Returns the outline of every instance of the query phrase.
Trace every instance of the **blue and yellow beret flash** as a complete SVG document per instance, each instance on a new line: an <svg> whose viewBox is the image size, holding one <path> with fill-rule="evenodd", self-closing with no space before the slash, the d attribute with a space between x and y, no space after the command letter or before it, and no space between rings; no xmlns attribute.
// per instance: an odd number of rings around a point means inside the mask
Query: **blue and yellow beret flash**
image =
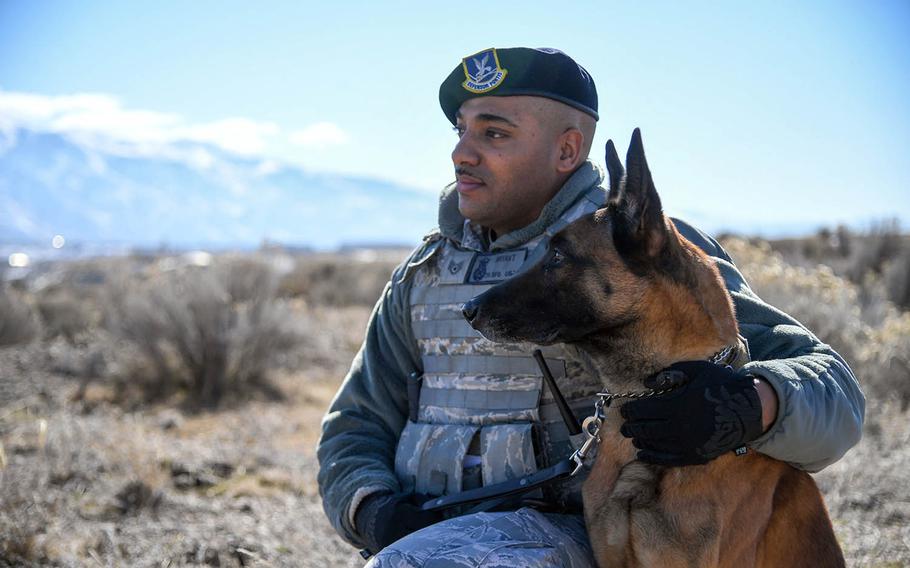
<svg viewBox="0 0 910 568"><path fill-rule="evenodd" d="M593 79L584 68L563 52L550 48L490 48L468 56L453 70L440 86L439 99L444 113L451 123L455 124L457 111L466 100L479 96L502 96L523 95L540 96L556 100L578 109L598 119L597 93Z"/></svg>

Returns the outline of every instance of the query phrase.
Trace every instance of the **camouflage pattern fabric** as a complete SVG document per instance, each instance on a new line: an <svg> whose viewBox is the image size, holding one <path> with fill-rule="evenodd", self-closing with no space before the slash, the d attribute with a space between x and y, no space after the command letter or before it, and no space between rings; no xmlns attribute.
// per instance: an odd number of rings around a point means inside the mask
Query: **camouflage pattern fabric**
<svg viewBox="0 0 910 568"><path fill-rule="evenodd" d="M531 508L523 508L510 512L480 513L454 518L420 530L392 544L370 559L367 568L515 568L595 568L595 564L582 517L578 515L543 513Z"/></svg>
<svg viewBox="0 0 910 568"><path fill-rule="evenodd" d="M536 346L528 343L495 343L484 338L461 317L463 303L517 272L544 252L551 236L572 221L600 207L604 194L598 186L589 186L577 193L574 203L552 219L544 230L515 248L489 252L470 223L465 221L463 243L445 239L409 266L410 290L408 294L411 323L422 365L422 385L416 411L417 421L407 423L400 435L395 460L395 469L401 488L429 495L452 494L465 489L465 483L472 484L478 479L462 470L465 457L481 459L480 482L485 485L526 475L566 457L575 449L549 389L544 389L541 371L531 355ZM580 359L577 350L565 345L554 345L541 348L560 389L580 418L593 410L593 396L600 388L600 382ZM575 508L580 501L576 486L564 485L571 493L550 496L553 502ZM465 471L477 462L472 458L464 464Z"/></svg>

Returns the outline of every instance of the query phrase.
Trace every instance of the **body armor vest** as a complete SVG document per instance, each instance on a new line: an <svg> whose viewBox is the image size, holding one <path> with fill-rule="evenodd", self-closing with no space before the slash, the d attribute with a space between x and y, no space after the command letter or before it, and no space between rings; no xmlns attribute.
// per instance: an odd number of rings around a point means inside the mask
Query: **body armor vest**
<svg viewBox="0 0 910 568"><path fill-rule="evenodd" d="M491 253L468 249L444 237L433 243L411 265L403 278L413 278L410 294L410 312L412 328L422 360L423 376L416 379L420 386L416 410L401 433L394 467L404 489L427 495L450 494L527 475L569 456L574 448L568 432L532 354L535 344L491 343L471 327L461 314L463 303L532 264L545 253L550 238L569 223L603 206L603 190L595 186L585 194L542 234L519 247ZM591 413L595 394L600 388L599 380L587 371L575 348L562 344L540 347L564 397L579 418Z"/></svg>

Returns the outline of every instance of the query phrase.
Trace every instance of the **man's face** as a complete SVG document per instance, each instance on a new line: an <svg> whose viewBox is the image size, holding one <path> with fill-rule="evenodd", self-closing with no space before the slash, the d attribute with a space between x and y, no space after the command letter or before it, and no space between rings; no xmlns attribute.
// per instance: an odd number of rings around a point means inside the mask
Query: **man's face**
<svg viewBox="0 0 910 568"><path fill-rule="evenodd" d="M485 96L471 99L462 104L457 114L456 129L459 139L452 153L452 159L455 167L460 211L467 219L494 230L499 235L528 225L538 217L543 207L558 190L561 179L556 169L559 153L558 135L547 121L546 105L550 102L539 97L523 96Z"/></svg>

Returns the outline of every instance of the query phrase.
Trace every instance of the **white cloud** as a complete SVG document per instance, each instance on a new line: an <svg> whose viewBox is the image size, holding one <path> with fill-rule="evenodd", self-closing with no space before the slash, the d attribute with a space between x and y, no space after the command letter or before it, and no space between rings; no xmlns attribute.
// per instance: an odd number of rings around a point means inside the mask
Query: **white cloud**
<svg viewBox="0 0 910 568"><path fill-rule="evenodd" d="M294 144L312 148L323 148L345 144L350 140L347 133L334 123L328 122L318 122L304 129L293 132L289 136L289 140Z"/></svg>
<svg viewBox="0 0 910 568"><path fill-rule="evenodd" d="M264 160L257 165L256 171L259 175L266 176L275 173L281 169L281 164L275 160L267 159L269 160Z"/></svg>
<svg viewBox="0 0 910 568"><path fill-rule="evenodd" d="M76 135L84 142L91 141L109 146L125 143L148 149L180 141L188 141L209 144L234 153L252 155L264 153L271 139L280 136L280 129L276 124L239 117L228 118L206 123L192 123L177 114L146 110L125 108L118 98L105 94L80 94L56 96L0 91L0 128L21 127Z"/></svg>
<svg viewBox="0 0 910 568"><path fill-rule="evenodd" d="M280 131L279 127L273 123L267 122L258 122L250 119L237 117L225 119L206 124L194 125L177 128L175 132L180 138L195 141L213 144L233 152L243 154L260 154L265 150L268 138L278 135Z"/></svg>

